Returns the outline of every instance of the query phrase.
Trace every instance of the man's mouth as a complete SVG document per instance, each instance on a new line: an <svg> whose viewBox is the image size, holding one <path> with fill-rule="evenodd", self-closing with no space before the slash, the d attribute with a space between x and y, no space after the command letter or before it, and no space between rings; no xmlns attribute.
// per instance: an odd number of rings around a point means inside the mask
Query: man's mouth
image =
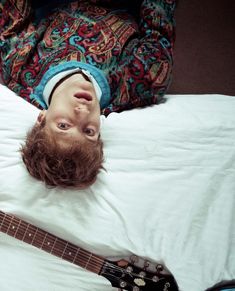
<svg viewBox="0 0 235 291"><path fill-rule="evenodd" d="M74 97L82 101L92 101L93 98L91 97L93 96L88 93L84 92L78 92L74 94Z"/></svg>

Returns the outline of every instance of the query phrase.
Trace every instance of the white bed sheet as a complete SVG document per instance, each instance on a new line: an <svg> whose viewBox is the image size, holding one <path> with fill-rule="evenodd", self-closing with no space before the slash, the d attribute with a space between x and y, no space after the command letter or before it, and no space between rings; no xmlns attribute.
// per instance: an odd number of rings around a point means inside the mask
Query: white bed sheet
<svg viewBox="0 0 235 291"><path fill-rule="evenodd" d="M24 219L90 251L105 257L126 256L133 254L158 262L163 262L175 276L181 291L202 291L220 281L235 279L235 97L220 95L167 95L167 103L143 109L137 109L119 114L114 113L103 119L102 134L104 145L106 171L101 172L96 183L88 189L81 191L75 190L47 189L44 184L30 177L24 167L18 151L19 146L23 141L27 130L35 121L39 111L0 84L0 209L17 215ZM0 291L7 291L74 291L106 291L115 290L107 280L90 272L0 233Z"/></svg>

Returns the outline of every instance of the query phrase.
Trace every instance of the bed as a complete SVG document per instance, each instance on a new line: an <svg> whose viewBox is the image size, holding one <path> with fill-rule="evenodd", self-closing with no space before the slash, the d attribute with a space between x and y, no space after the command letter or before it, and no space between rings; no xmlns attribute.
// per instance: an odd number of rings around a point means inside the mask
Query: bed
<svg viewBox="0 0 235 291"><path fill-rule="evenodd" d="M107 118L102 118L102 137L104 141L105 169L101 171L95 184L86 190L48 189L42 183L29 176L20 157L19 148L24 139L27 130L33 125L39 110L20 98L4 86L0 85L1 98L0 103L0 210L15 215L68 241L102 257L111 258L129 257L134 254L141 258L162 264L174 275L181 291L202 291L223 280L231 280L235 278L235 214L235 97L220 94L188 95L167 95L165 103L142 109L136 109L119 114L113 113ZM0 232L0 285L2 291L81 290L111 291L115 290L105 278L95 274Z"/></svg>

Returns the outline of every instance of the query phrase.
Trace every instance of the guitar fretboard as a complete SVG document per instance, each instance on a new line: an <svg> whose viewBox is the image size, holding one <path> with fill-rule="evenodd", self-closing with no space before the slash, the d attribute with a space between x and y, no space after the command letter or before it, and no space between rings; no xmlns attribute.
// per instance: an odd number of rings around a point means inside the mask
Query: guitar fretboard
<svg viewBox="0 0 235 291"><path fill-rule="evenodd" d="M9 235L19 240L43 250L58 257L68 261L79 266L95 273L99 275L105 261L104 259L89 252L67 241L60 238L37 227L31 224L12 215L0 211L0 231Z"/></svg>

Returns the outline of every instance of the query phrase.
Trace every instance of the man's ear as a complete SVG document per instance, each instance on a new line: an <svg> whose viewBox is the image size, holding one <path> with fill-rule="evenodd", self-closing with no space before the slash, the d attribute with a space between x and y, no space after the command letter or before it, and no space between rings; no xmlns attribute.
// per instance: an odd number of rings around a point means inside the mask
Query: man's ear
<svg viewBox="0 0 235 291"><path fill-rule="evenodd" d="M42 125L41 124L44 120L46 116L47 110L42 110L39 114L37 118L36 124L38 125Z"/></svg>

